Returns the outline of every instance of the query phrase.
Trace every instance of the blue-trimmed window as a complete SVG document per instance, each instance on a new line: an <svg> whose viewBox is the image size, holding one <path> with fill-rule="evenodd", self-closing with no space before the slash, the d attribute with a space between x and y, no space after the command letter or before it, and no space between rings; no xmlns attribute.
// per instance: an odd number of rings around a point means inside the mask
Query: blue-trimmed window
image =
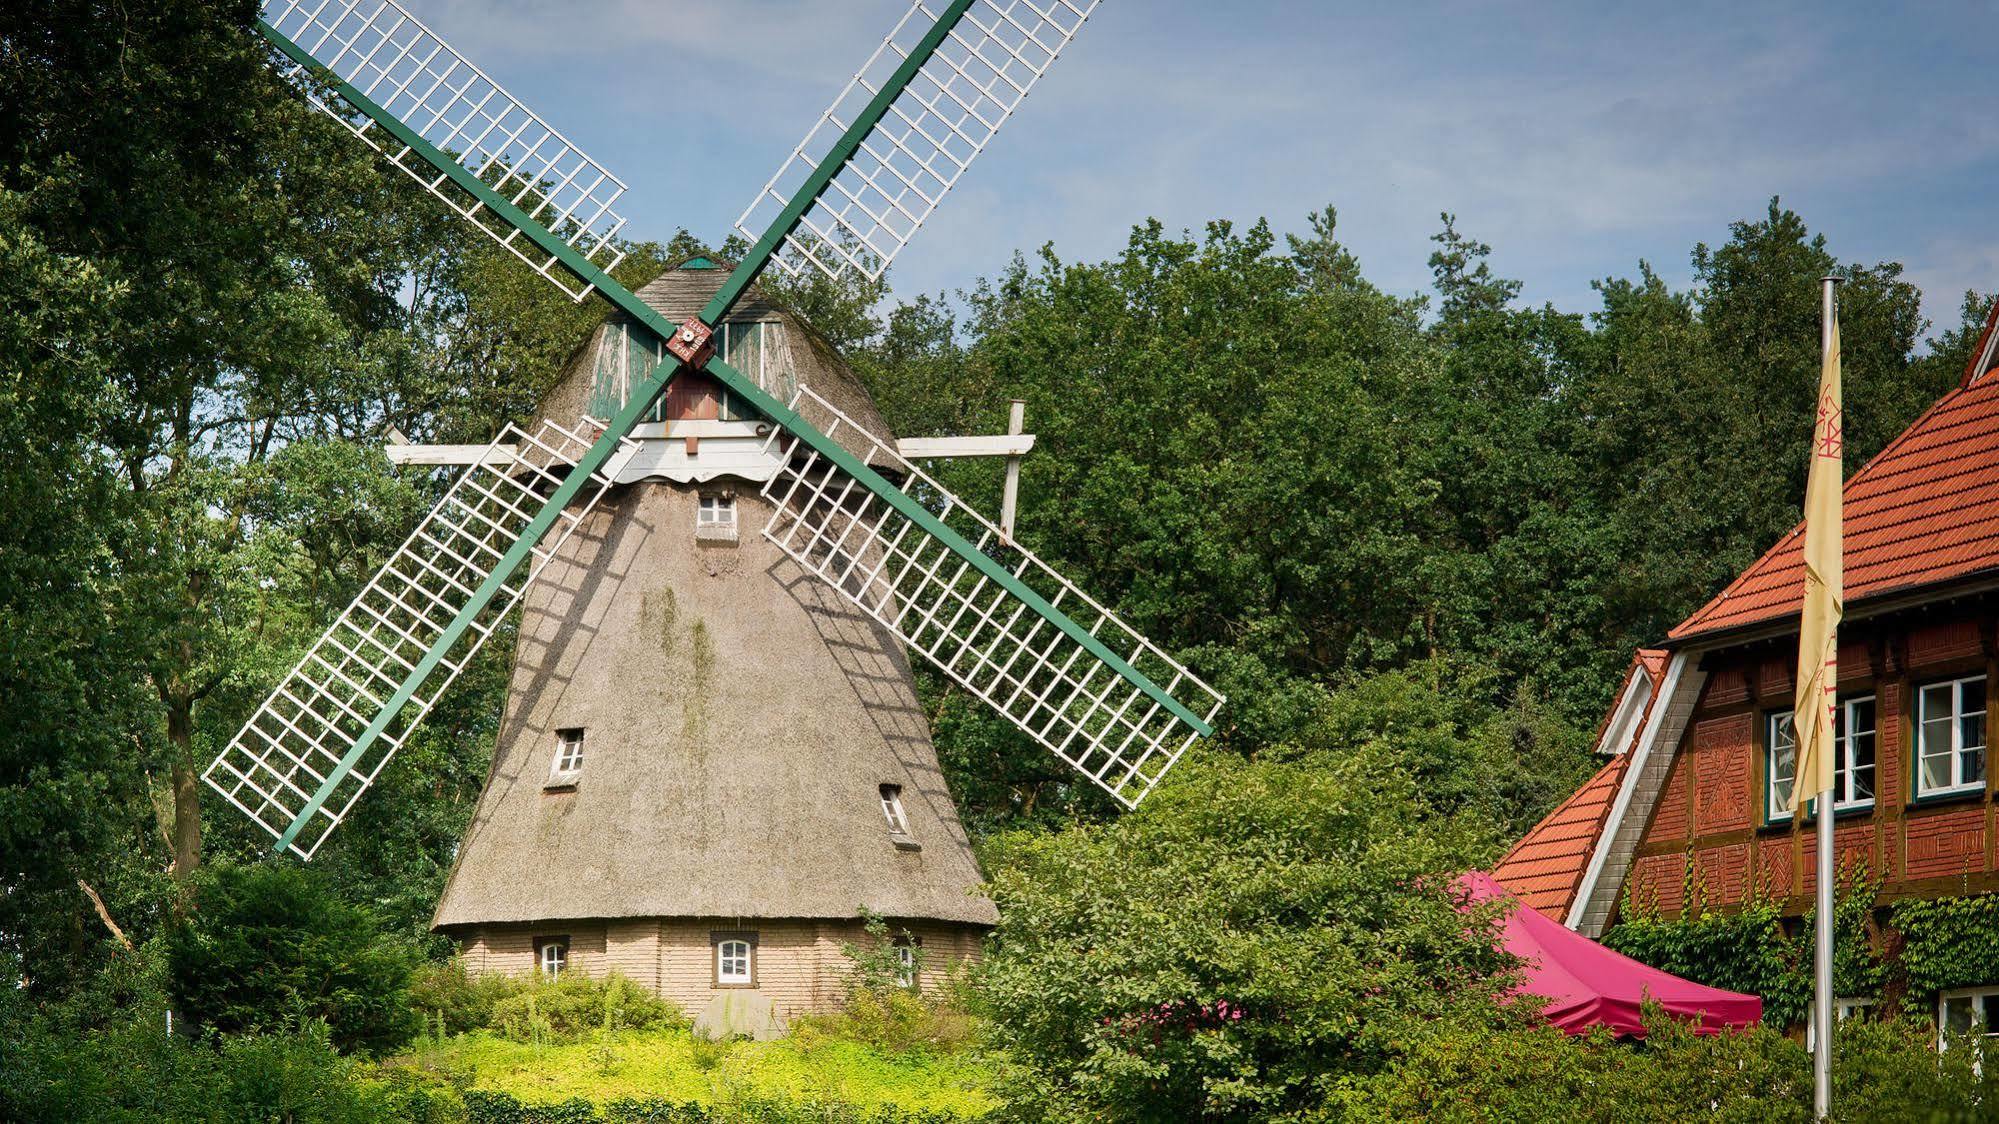
<svg viewBox="0 0 1999 1124"><path fill-rule="evenodd" d="M1916 692L1915 771L1915 796L1923 797L1983 791L1986 777L1986 676L1978 675L1922 685Z"/></svg>
<svg viewBox="0 0 1999 1124"><path fill-rule="evenodd" d="M1842 700L1835 713L1835 776L1834 781L1835 811L1870 807L1874 804L1878 740L1876 699L1871 695ZM1796 779L1797 757L1793 713L1781 710L1766 715L1766 823L1788 822L1792 814L1789 806Z"/></svg>

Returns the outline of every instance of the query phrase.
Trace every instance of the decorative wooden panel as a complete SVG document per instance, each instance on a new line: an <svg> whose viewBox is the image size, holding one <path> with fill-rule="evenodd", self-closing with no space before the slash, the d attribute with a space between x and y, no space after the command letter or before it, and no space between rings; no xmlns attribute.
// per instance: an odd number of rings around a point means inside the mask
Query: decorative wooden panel
<svg viewBox="0 0 1999 1124"><path fill-rule="evenodd" d="M1766 704L1789 697L1794 693L1795 655L1776 655L1764 660L1758 670L1756 685L1758 700Z"/></svg>
<svg viewBox="0 0 1999 1124"><path fill-rule="evenodd" d="M1840 645L1837 655L1838 665L1838 680L1842 685L1866 679L1872 674L1870 646L1866 640L1846 642Z"/></svg>
<svg viewBox="0 0 1999 1124"><path fill-rule="evenodd" d="M1687 858L1682 853L1641 857L1634 863L1631 883L1634 900L1642 906L1656 906L1665 917L1675 918L1684 910Z"/></svg>
<svg viewBox="0 0 1999 1124"><path fill-rule="evenodd" d="M1751 758L1753 734L1753 714L1744 713L1697 723L1687 747L1695 763L1694 828L1696 835L1705 835L1750 827L1751 806Z"/></svg>
<svg viewBox="0 0 1999 1124"><path fill-rule="evenodd" d="M1715 670L1709 677L1701 701L1702 709L1708 709L1740 703L1749 700L1748 676L1740 665Z"/></svg>
<svg viewBox="0 0 1999 1124"><path fill-rule="evenodd" d="M1797 892L1797 868L1796 843L1793 836L1787 834L1762 838L1757 847L1758 876L1755 891L1759 896L1781 898L1792 896Z"/></svg>
<svg viewBox="0 0 1999 1124"><path fill-rule="evenodd" d="M1912 668L1919 670L1925 666L1968 657L1976 657L1982 653L1978 622L1974 620L1957 620L1924 627L1910 631L1907 641L1908 659Z"/></svg>
<svg viewBox="0 0 1999 1124"><path fill-rule="evenodd" d="M1881 809L1899 807L1908 790L1907 767L1908 742L1903 713L1905 689L1898 681L1880 684L1876 692L1876 776L1877 816L1881 815Z"/></svg>
<svg viewBox="0 0 1999 1124"><path fill-rule="evenodd" d="M1981 870L1984 866L1986 849L1985 838L1986 810L1981 805L1911 818L1906 823L1904 877L1910 880L1955 875Z"/></svg>
<svg viewBox="0 0 1999 1124"><path fill-rule="evenodd" d="M1864 866L1870 877L1881 878L1884 872L1878 844L1879 830L1870 818L1836 827L1834 834L1834 859L1837 878L1848 878ZM1803 839L1805 853L1801 872L1800 893L1809 894L1816 892L1816 826L1807 824Z"/></svg>
<svg viewBox="0 0 1999 1124"><path fill-rule="evenodd" d="M1674 762L1656 807L1653 818L1644 838L1645 843L1683 842L1689 838L1691 781L1694 770L1687 754L1682 753Z"/></svg>
<svg viewBox="0 0 1999 1124"><path fill-rule="evenodd" d="M1715 906L1740 904L1749 892L1750 845L1746 842L1703 849L1696 853L1695 860L1702 881L1705 887L1707 903Z"/></svg>

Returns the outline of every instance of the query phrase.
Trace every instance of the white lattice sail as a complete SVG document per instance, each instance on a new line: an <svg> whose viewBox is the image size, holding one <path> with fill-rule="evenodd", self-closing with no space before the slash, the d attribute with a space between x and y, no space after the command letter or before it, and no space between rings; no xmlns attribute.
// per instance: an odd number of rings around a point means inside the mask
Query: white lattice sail
<svg viewBox="0 0 1999 1124"><path fill-rule="evenodd" d="M774 261L793 275L807 264L835 277L849 268L877 279L1081 28L1100 0L975 0L802 217ZM735 224L753 244L792 199L924 37L953 6L936 0L918 0L799 144Z"/></svg>
<svg viewBox="0 0 1999 1124"><path fill-rule="evenodd" d="M1138 804L1201 732L1138 681L1142 678L1206 725L1224 701L1219 693L1030 553L1006 541L1000 530L898 454L894 448L803 387L791 405L821 432L860 454L867 465L898 481L898 487L1036 595L1122 660L1135 675L1119 670L1000 582L789 432L775 431L766 447L782 451L785 466L762 489L775 508L764 534L803 568L824 580L958 683L1128 807Z"/></svg>
<svg viewBox="0 0 1999 1124"><path fill-rule="evenodd" d="M579 501L565 508L485 608L453 641L433 672L420 676L417 668L467 605L603 427L588 419L579 433L545 421L533 435L510 425L457 480L406 541L304 656L203 775L208 784L279 840L302 814L310 818L289 844L292 851L309 860L330 831L337 826L564 541L587 516L636 444L626 441L622 452L589 481ZM419 684L372 739L365 738L407 683ZM364 747L348 772L340 768L358 744Z"/></svg>
<svg viewBox="0 0 1999 1124"><path fill-rule="evenodd" d="M393 0L264 0L262 19L331 73L380 106L418 136L453 159L590 262L607 271L623 258L616 237L624 221L612 208L626 186ZM317 105L554 284L579 301L591 287L474 195L464 190L377 122L345 105L331 105L313 95Z"/></svg>

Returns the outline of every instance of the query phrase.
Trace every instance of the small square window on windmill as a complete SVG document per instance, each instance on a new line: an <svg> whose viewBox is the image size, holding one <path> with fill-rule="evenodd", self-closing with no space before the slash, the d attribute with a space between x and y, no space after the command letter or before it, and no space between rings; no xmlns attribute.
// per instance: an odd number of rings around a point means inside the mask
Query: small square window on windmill
<svg viewBox="0 0 1999 1124"><path fill-rule="evenodd" d="M551 790L567 790L575 788L580 778L584 759L584 729L580 727L560 729L556 731L556 743L549 779L545 787Z"/></svg>
<svg viewBox="0 0 1999 1124"><path fill-rule="evenodd" d="M632 432L682 371L706 375L770 426L765 452L780 468L760 490L763 537L1016 728L1128 808L1137 806L1196 741L1212 734L1224 696L883 441L801 384L783 401L716 349L714 336L767 269L878 279L1079 32L1099 0L917 0L758 193L736 224L752 248L698 312L676 325L611 275L628 243L616 206L625 184L394 0L262 0L257 27L306 99L570 298L602 297L663 356L612 418L505 427L486 447L430 446L416 463L464 466L447 494L203 771L204 782L273 837L275 849L309 860L365 792L641 449Z"/></svg>

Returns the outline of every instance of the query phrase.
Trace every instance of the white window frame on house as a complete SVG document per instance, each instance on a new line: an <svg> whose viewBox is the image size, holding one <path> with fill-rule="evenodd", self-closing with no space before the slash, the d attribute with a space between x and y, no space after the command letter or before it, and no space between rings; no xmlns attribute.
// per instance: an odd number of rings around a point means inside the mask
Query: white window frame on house
<svg viewBox="0 0 1999 1124"><path fill-rule="evenodd" d="M1983 673L1923 684L1915 688L1914 794L1918 799L1984 791L1986 780L1989 737L1986 703L1986 677ZM1933 785L1928 782L1931 762L1942 762L1947 783ZM1932 714L1932 699L1947 698L1948 713ZM1967 689L1976 687L1973 697L1977 710L1966 707ZM1939 737L1948 743L1941 746L1932 743ZM1976 741L1967 734L1975 727Z"/></svg>
<svg viewBox="0 0 1999 1124"><path fill-rule="evenodd" d="M895 947L898 963L896 981L899 986L906 989L915 989L918 982L918 961L917 949L921 941L911 938L897 941Z"/></svg>
<svg viewBox="0 0 1999 1124"><path fill-rule="evenodd" d="M697 527L734 528L737 522L735 499L733 495L711 492L703 492L698 497Z"/></svg>
<svg viewBox="0 0 1999 1124"><path fill-rule="evenodd" d="M743 988L756 986L756 951L757 943L754 933L729 932L712 935L714 962L714 986L720 988Z"/></svg>
<svg viewBox="0 0 1999 1124"><path fill-rule="evenodd" d="M584 760L584 741L586 730L582 727L556 729L556 748L552 762L549 782L551 786L575 785L580 775Z"/></svg>
<svg viewBox="0 0 1999 1124"><path fill-rule="evenodd" d="M1938 1050L1947 1048L1951 1034L1962 1036L1967 1032L1980 1035L1990 1041L1999 1040L1999 985L1953 989L1939 993L1937 1004ZM1969 1026L1960 1030L1950 1026L1949 1013L1953 1002L1962 1002L1969 1015Z"/></svg>
<svg viewBox="0 0 1999 1124"><path fill-rule="evenodd" d="M536 967L539 974L550 981L559 979L561 973L567 969L570 949L570 939L567 935L538 938L535 942Z"/></svg>
<svg viewBox="0 0 1999 1124"><path fill-rule="evenodd" d="M1855 997L1841 998L1835 997L1834 1002L1835 1022L1843 1022L1852 1017L1870 1017L1862 1014L1874 1009L1878 1003L1877 999L1870 997ZM1806 1046L1809 1053L1816 1050L1816 1001L1811 999L1808 1003L1806 1027Z"/></svg>
<svg viewBox="0 0 1999 1124"><path fill-rule="evenodd" d="M1879 756L1877 697L1867 694L1841 701L1835 717L1834 813L1873 807L1876 801L1875 788ZM1796 782L1796 749L1793 731L1794 715L1789 711L1773 711L1766 715L1766 803L1765 820L1770 823L1788 822L1793 816L1789 807L1790 788ZM1856 750L1864 750L1865 764L1855 766Z"/></svg>

